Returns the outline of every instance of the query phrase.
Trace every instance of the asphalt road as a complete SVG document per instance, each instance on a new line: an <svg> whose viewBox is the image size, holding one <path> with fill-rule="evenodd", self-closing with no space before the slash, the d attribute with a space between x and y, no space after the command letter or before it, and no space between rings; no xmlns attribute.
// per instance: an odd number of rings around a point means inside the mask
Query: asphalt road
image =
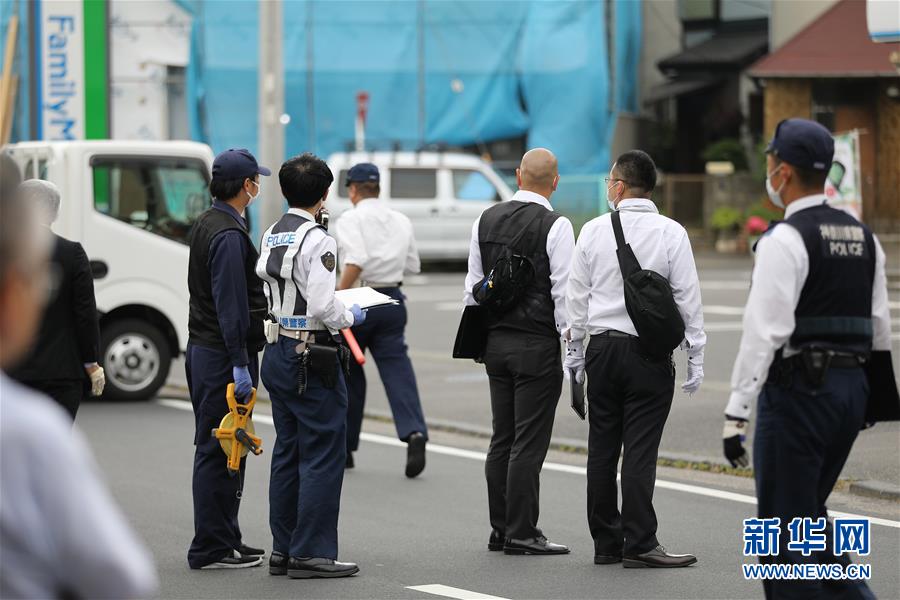
<svg viewBox="0 0 900 600"><path fill-rule="evenodd" d="M699 392L691 397L679 391L685 372L685 355L678 350L675 357L677 374L676 393L660 449L661 454L668 457L721 462L721 438L722 416L730 388L729 382L740 339L742 313L746 302L752 262L748 257L723 257L719 255L702 255L697 258L708 341L705 359L705 380ZM433 273L408 279L404 287L409 307L408 344L416 372L426 419L430 422L459 426L468 430L490 432L491 416L487 379L483 366L467 361L453 360L450 356L460 315L464 273ZM880 424L860 435L841 477L854 480L880 480L900 487L900 423ZM587 425L576 417L568 406L568 388L564 388L554 427L555 442L586 445ZM374 363L369 359L366 369L369 385L366 411L370 414L390 417L390 409ZM900 376L900 289L895 288L890 291L893 321L895 370ZM171 382L184 385L183 365L175 364Z"/></svg>
<svg viewBox="0 0 900 600"><path fill-rule="evenodd" d="M686 473L678 470L662 470L655 500L660 522L659 539L673 551L693 552L700 558L697 566L680 570L626 570L617 565L599 567L592 564L592 544L584 518L585 490L583 457L550 456L573 464L546 463L542 477L541 525L551 539L571 545L572 554L559 557L510 557L486 551L487 522L482 455L484 439L438 433L429 453L427 470L418 480L408 480L401 475L405 452L390 436L389 426L371 422L360 452L363 462L345 478L340 526L341 559L359 562L362 572L354 578L328 581L295 581L269 576L264 568L236 571L189 571L185 553L192 535L191 482L193 419L187 402L164 401L135 404L90 403L83 406L77 421L89 439L114 494L155 557L160 574L162 598L384 598L493 597L502 598L761 598L761 584L744 580L741 574L741 521L755 512L744 479L710 475L684 489L664 478ZM900 585L900 525L895 504L872 505L857 497L840 497L830 508L888 518L872 528L872 588L880 598L897 598ZM240 523L247 543L271 548L267 519L268 456L250 457ZM274 431L261 413L255 420L265 448L271 448ZM430 587L432 594L409 587L443 585L480 594L472 595Z"/></svg>

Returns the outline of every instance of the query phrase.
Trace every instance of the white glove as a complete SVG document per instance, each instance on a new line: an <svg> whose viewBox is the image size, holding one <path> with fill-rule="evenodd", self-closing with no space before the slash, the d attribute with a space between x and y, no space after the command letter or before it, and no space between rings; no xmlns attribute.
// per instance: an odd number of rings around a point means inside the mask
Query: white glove
<svg viewBox="0 0 900 600"><path fill-rule="evenodd" d="M104 369L98 365L95 365L86 369L91 381L91 395L96 397L102 395L106 382Z"/></svg>
<svg viewBox="0 0 900 600"><path fill-rule="evenodd" d="M585 377L584 369L585 364L583 340L566 341L566 356L563 364L564 374L567 380L570 379L570 372L574 371L575 375L575 382L583 385Z"/></svg>
<svg viewBox="0 0 900 600"><path fill-rule="evenodd" d="M687 364L687 376L685 381L682 386L682 390L686 393L691 394L697 392L704 378L703 364L703 360L702 356L689 356Z"/></svg>

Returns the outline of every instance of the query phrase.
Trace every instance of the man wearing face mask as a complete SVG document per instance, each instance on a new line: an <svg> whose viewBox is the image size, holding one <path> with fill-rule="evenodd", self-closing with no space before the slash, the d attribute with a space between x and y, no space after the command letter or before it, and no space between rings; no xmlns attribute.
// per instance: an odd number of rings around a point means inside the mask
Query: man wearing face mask
<svg viewBox="0 0 900 600"><path fill-rule="evenodd" d="M257 253L248 232L245 210L260 194L259 175L271 175L246 149L231 149L218 155L213 164L210 189L214 204L194 222L191 236L188 283L190 292L189 341L186 356L186 374L195 416L195 450L193 487L195 535L188 554L189 566L194 569L242 568L259 565L264 551L243 544L238 523L238 513L243 485L245 460L241 461L240 474L235 477L230 476L219 442L211 433L228 411L225 394L228 383L234 382L237 401L247 401L258 380L258 353L264 345L263 321L267 306L261 282L255 273Z"/></svg>
<svg viewBox="0 0 900 600"><path fill-rule="evenodd" d="M848 213L827 206L824 185L833 160L834 144L830 132L823 125L803 119L788 119L779 123L767 150L767 190L773 203L785 209L785 219L760 238L743 324L743 335L734 367L723 435L725 456L734 466L747 466L749 461L743 445L753 399L759 399L753 458L760 518L780 518L779 555L759 559L780 564L842 563L846 556L834 557L828 523L828 550L807 555L787 549L790 522L796 517L827 518L826 502L865 420L869 389L863 367L871 351L890 350L891 335L883 249L869 229ZM766 597L824 597L865 598L874 597L862 581L769 581L764 582Z"/></svg>
<svg viewBox="0 0 900 600"><path fill-rule="evenodd" d="M595 547L595 565L623 562L625 567L684 567L697 562L693 555L668 553L657 541L657 518L652 504L659 444L673 399L676 372L671 356L649 356L639 341L638 332L626 308L623 279L617 257L617 246L610 212L584 225L576 246L566 297L571 328L565 367L574 371L577 383L583 382L586 370L589 425L588 484L588 520ZM650 155L635 149L620 155L607 177L607 193L610 210L618 211L624 237L643 269L654 271L667 280L684 326L684 339L681 344L687 355L687 378L681 389L690 395L696 392L702 383L704 348L706 344L699 281L687 232L676 222L659 214L651 196L658 174ZM624 446L621 474L622 499L620 515L617 499L617 465ZM583 348L585 335L591 336L586 357Z"/></svg>

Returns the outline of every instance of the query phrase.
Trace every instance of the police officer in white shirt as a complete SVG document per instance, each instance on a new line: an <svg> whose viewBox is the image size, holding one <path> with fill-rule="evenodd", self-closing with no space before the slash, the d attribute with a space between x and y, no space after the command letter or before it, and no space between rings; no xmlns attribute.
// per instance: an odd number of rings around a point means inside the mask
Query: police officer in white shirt
<svg viewBox="0 0 900 600"><path fill-rule="evenodd" d="M588 480L588 520L595 547L595 564L623 563L625 567L683 567L697 562L695 556L668 554L656 539L657 521L652 502L659 444L673 398L675 370L671 356L649 359L640 349L636 330L626 310L622 278L610 214L605 214L584 225L577 243L567 291L567 305L571 327L565 367L576 371L576 382L582 383L585 371L584 337L590 335L587 359L589 433ZM623 232L642 268L657 272L668 280L685 326L685 338L682 345L688 355L687 379L681 389L693 395L703 380L703 355L706 342L698 277L688 236L683 226L660 214L650 196L656 184L656 168L650 156L636 149L620 156L609 173L607 193L610 209L620 211ZM616 470L623 444L621 515L617 506Z"/></svg>
<svg viewBox="0 0 900 600"><path fill-rule="evenodd" d="M824 126L806 119L788 119L779 123L767 150L767 190L774 205L785 208L785 219L759 239L739 351L734 367L723 435L725 455L734 466L747 466L748 458L742 444L753 400L759 398L753 455L759 518L781 518L780 554L759 559L777 563L841 563L832 548L807 555L787 549L790 521L797 517L827 518L826 502L864 422L869 389L862 365L871 350L889 350L891 333L885 270L885 254L871 230L848 213L827 206L823 189L834 154L833 137ZM766 597L874 597L862 581L768 581L764 582Z"/></svg>
<svg viewBox="0 0 900 600"><path fill-rule="evenodd" d="M525 153L517 173L518 190L509 202L501 202L486 210L473 225L464 298L465 305L476 305L475 288L486 289L492 270L509 250L528 255L534 268L534 277L516 305L503 314L487 313L488 334L483 358L490 384L493 432L485 467L491 527L488 549L509 554L559 555L569 553L567 546L550 542L537 526L539 511L539 474L550 443L553 423L563 381L559 348L561 335L568 329L565 302L565 291L574 243L573 229L569 220L553 211L549 201L559 182L557 159L548 149L538 148Z"/></svg>
<svg viewBox="0 0 900 600"><path fill-rule="evenodd" d="M284 162L279 172L279 182L290 209L263 234L256 273L262 280L274 325L267 325L267 343L260 374L270 396L276 439L272 454L269 496L273 548L269 565L270 574L299 578L332 578L354 575L359 569L355 563L337 562L337 525L345 463L347 400L344 369L348 358L336 332L364 321L365 313L356 304L348 309L335 295L336 242L315 219L324 203L333 175L325 162L307 152Z"/></svg>
<svg viewBox="0 0 900 600"><path fill-rule="evenodd" d="M406 477L413 478L424 470L427 430L412 364L408 355L404 334L407 321L405 298L400 289L405 274L420 272L420 263L410 219L378 198L380 191L380 175L376 166L370 163L359 163L348 171L346 185L354 208L342 214L335 225L342 271L339 289L352 288L358 281L396 300L398 304L372 310L364 324L354 327L352 331L362 351L369 349L378 367L395 422L398 438L407 443ZM358 448L366 394L366 381L364 369L352 360L348 387L349 399L347 447L347 468L353 468L353 454Z"/></svg>
<svg viewBox="0 0 900 600"><path fill-rule="evenodd" d="M48 258L51 247L50 231L40 226L33 205L12 194L18 172L5 156L0 157L0 333L0 472L0 598L147 598L157 593L158 581L151 556L126 521L104 483L85 438L61 407L48 397L16 383L4 373L24 358L36 337L49 286Z"/></svg>

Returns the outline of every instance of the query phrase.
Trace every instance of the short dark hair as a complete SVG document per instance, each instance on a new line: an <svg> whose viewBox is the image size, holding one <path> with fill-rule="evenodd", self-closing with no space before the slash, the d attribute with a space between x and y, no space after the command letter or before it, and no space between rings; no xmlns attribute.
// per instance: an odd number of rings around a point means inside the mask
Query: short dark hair
<svg viewBox="0 0 900 600"><path fill-rule="evenodd" d="M249 179L257 181L258 175L253 177L247 177L232 179L219 179L213 178L210 183L209 188L211 196L215 199L221 201L226 201L236 197L240 192L243 187L245 181Z"/></svg>
<svg viewBox="0 0 900 600"><path fill-rule="evenodd" d="M785 164L789 164L793 169L801 186L806 189L824 189L828 174L828 170L816 170L808 168L800 167L782 160L772 154L774 160L776 165Z"/></svg>
<svg viewBox="0 0 900 600"><path fill-rule="evenodd" d="M655 164L652 159L647 153L640 150L631 150L620 155L615 162L615 170L623 181L633 190L648 194L654 190L657 178L657 172Z"/></svg>
<svg viewBox="0 0 900 600"><path fill-rule="evenodd" d="M356 185L360 193L361 194L366 197L378 197L380 193L380 184L376 182L352 182L353 185Z"/></svg>
<svg viewBox="0 0 900 600"><path fill-rule="evenodd" d="M328 166L323 160L311 153L307 152L286 161L279 170L279 181L282 193L286 199L289 206L293 208L305 208L313 206L324 196L327 190L334 180L332 172Z"/></svg>

